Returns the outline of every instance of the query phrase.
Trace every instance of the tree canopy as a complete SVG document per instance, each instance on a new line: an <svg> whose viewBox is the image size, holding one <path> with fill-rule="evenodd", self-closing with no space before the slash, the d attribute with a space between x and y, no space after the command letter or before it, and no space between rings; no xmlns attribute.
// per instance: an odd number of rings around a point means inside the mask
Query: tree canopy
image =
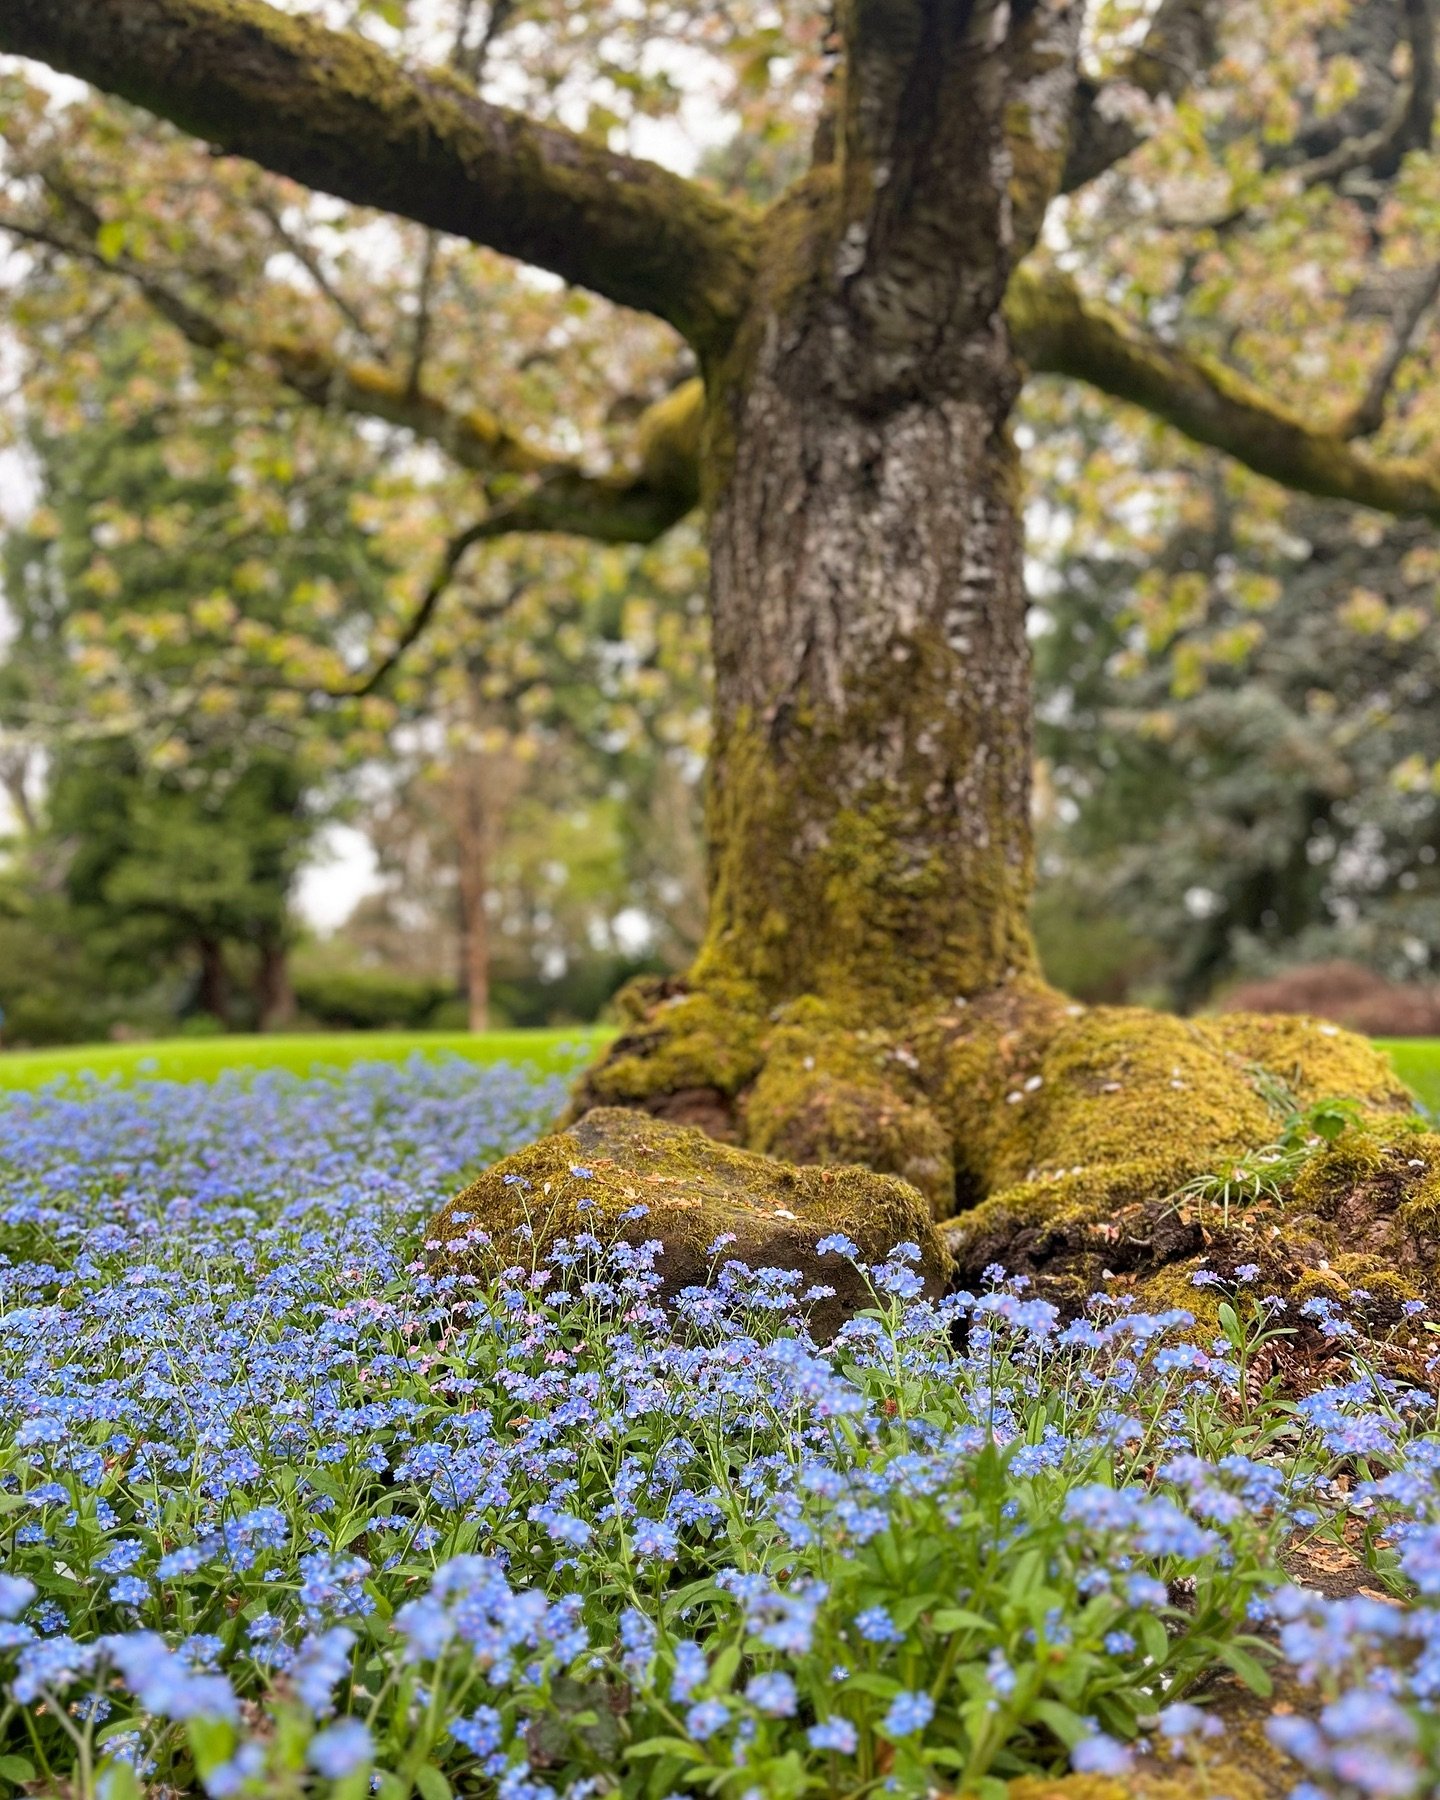
<svg viewBox="0 0 1440 1800"><path fill-rule="evenodd" d="M718 355L742 301L770 217L749 182L727 193L722 157L690 179L625 150L635 140L668 143L696 89L729 129L760 141L760 194L804 163L806 138L826 128L836 49L822 14L796 9L585 5L557 33L544 5L461 6L275 7L258 0L40 0L7 8L0 43L173 120L179 133L107 99L56 100L20 63L7 79L7 227L16 239L161 312L199 361L228 363L327 408L401 427L468 473L473 540L523 528L563 529L614 541L651 539L696 502L699 401L675 338L508 277L475 243L669 323L701 358ZM1091 384L1283 484L1404 514L1440 517L1422 372L1437 260L1426 251L1432 223L1433 30L1426 0L1370 8L1352 20L1335 5L1213 7L1204 0L1170 0L1158 9L1107 5L1091 18L1060 200L1050 208L1042 245L1012 277L1007 314L1029 369ZM529 353L553 329L574 344L562 433ZM423 227L376 245L365 208ZM236 158L215 163L196 139Z"/></svg>

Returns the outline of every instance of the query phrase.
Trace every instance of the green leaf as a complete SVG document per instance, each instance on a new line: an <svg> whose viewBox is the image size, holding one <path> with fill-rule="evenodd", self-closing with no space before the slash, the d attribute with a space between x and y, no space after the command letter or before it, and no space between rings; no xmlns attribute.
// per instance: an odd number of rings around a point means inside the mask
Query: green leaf
<svg viewBox="0 0 1440 1800"><path fill-rule="evenodd" d="M1260 1698L1268 1697L1272 1692L1273 1684L1269 1674L1255 1656L1234 1643L1216 1642L1215 1648L1218 1659L1233 1671L1247 1687Z"/></svg>
<svg viewBox="0 0 1440 1800"><path fill-rule="evenodd" d="M1047 1726L1057 1739L1068 1749L1090 1734L1090 1729L1080 1715L1058 1702L1042 1699L1038 1699L1031 1704L1029 1711L1034 1717Z"/></svg>
<svg viewBox="0 0 1440 1800"><path fill-rule="evenodd" d="M108 220L101 224L96 235L96 245L101 256L108 262L114 262L125 248L129 234L127 223L119 220Z"/></svg>
<svg viewBox="0 0 1440 1800"><path fill-rule="evenodd" d="M426 1762L415 1771L414 1782L423 1800L452 1800L453 1790L446 1776L434 1764Z"/></svg>
<svg viewBox="0 0 1440 1800"><path fill-rule="evenodd" d="M33 1764L21 1755L10 1754L0 1756L0 1776L13 1782L19 1782L33 1780L36 1772Z"/></svg>
<svg viewBox="0 0 1440 1800"><path fill-rule="evenodd" d="M933 1628L939 1633L952 1633L965 1630L974 1630L989 1634L993 1632L994 1622L977 1613L959 1608L942 1608L934 1614L931 1621Z"/></svg>
<svg viewBox="0 0 1440 1800"><path fill-rule="evenodd" d="M104 1765L104 1790L108 1800L143 1800L142 1790L133 1766L127 1761L120 1761Z"/></svg>
<svg viewBox="0 0 1440 1800"><path fill-rule="evenodd" d="M1169 1637L1161 1620L1151 1614L1141 1614L1135 1622L1136 1634L1146 1655L1158 1666L1163 1666L1168 1658L1170 1646Z"/></svg>
<svg viewBox="0 0 1440 1800"><path fill-rule="evenodd" d="M845 1683L846 1690L856 1690L887 1700L891 1699L901 1691L901 1682L894 1677L866 1671L850 1674Z"/></svg>
<svg viewBox="0 0 1440 1800"><path fill-rule="evenodd" d="M235 1729L227 1720L200 1718L193 1719L187 1724L186 1733L196 1765L202 1776L208 1775L230 1759L234 1752L236 1741Z"/></svg>
<svg viewBox="0 0 1440 1800"><path fill-rule="evenodd" d="M660 1736L643 1741L631 1747L628 1754L633 1758L674 1755L692 1763L704 1760L703 1753L696 1745L687 1740L671 1736Z"/></svg>

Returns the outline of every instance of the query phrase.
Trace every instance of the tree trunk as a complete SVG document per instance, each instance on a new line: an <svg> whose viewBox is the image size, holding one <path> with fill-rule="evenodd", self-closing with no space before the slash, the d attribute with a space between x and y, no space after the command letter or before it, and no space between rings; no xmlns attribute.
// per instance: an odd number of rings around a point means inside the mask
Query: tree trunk
<svg viewBox="0 0 1440 1800"><path fill-rule="evenodd" d="M224 957L223 947L218 940L206 938L199 941L200 972L196 998L199 1009L224 1024L228 1022L229 998L229 977Z"/></svg>
<svg viewBox="0 0 1440 1800"><path fill-rule="evenodd" d="M259 1029L263 1032L282 1030L293 1024L296 1010L296 1001L289 974L288 951L282 938L267 938L260 944L260 962L255 991Z"/></svg>
<svg viewBox="0 0 1440 1800"><path fill-rule="evenodd" d="M769 1006L808 992L884 1014L925 1001L984 992L1035 966L1026 917L1032 882L1030 660L1026 635L1016 457L1007 422L1019 379L1000 318L986 319L930 391L874 398L875 383L858 379L856 346L837 349L827 321L769 333L734 409L734 448L712 520L716 736L711 776L712 912L698 975L740 978Z"/></svg>
<svg viewBox="0 0 1440 1800"><path fill-rule="evenodd" d="M469 755L459 757L455 777L455 816L462 985L466 1000L468 1029L475 1033L488 1030L489 1014L489 839L490 827L483 784L485 765L483 758Z"/></svg>

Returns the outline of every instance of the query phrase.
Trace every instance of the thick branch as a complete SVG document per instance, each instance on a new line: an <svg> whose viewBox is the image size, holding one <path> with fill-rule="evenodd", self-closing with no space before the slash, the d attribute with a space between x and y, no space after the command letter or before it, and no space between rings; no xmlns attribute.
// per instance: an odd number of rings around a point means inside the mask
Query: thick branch
<svg viewBox="0 0 1440 1800"><path fill-rule="evenodd" d="M1376 458L1346 439L1342 428L1319 428L1241 377L1199 355L1160 342L1102 305L1084 300L1072 282L1060 275L1038 276L1022 268L1007 295L1007 317L1020 352L1033 370L1073 377L1170 423L1192 440L1227 452L1253 471L1295 490L1365 505L1384 512L1440 520L1440 465L1413 460Z"/></svg>
<svg viewBox="0 0 1440 1800"><path fill-rule="evenodd" d="M530 444L484 408L459 409L378 364L343 360L321 345L288 339L246 340L215 315L198 308L143 265L128 257L104 258L91 240L46 223L0 215L0 229L16 238L81 259L130 281L153 308L202 353L268 365L292 391L317 407L377 418L406 430L443 450L454 462L494 483L497 477L527 478L520 491L505 495L492 509L479 536L495 536L520 530L561 532L611 543L652 542L698 504L698 443L701 385L697 380L646 410L637 423L638 459L633 467L600 477Z"/></svg>
<svg viewBox="0 0 1440 1800"><path fill-rule="evenodd" d="M752 262L748 216L678 175L479 99L449 70L407 70L367 40L251 0L7 0L0 8L0 48L47 63L156 112L196 136L322 191L488 245L670 322L703 351L722 343L744 304Z"/></svg>
<svg viewBox="0 0 1440 1800"><path fill-rule="evenodd" d="M1047 160L1058 171L1075 72L1080 6L1066 3L1014 10L1003 0L838 0L835 15L844 54L843 89L837 118L840 197L838 268L849 318L865 350L860 358L873 393L929 390L936 369L989 331L1005 290L1014 254L1037 225L1048 197ZM1000 176L1023 136L1034 152L1008 185Z"/></svg>

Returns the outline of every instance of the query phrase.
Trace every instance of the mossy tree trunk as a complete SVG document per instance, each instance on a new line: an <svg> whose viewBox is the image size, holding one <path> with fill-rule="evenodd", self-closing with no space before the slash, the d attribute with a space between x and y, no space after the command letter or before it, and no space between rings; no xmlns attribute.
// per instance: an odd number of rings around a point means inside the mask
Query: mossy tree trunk
<svg viewBox="0 0 1440 1800"><path fill-rule="evenodd" d="M791 314L768 310L739 382L721 390L719 430L731 435L716 496L711 537L716 710L709 815L713 868L710 927L696 976L746 982L767 1005L814 993L885 1016L930 997L981 992L1033 966L1026 916L1032 875L1030 686L1015 455L1007 420L1019 380L999 310L985 308L934 361L923 355L897 380L847 304L842 281L804 287ZM926 333L924 317L904 318L905 332Z"/></svg>
<svg viewBox="0 0 1440 1800"><path fill-rule="evenodd" d="M1054 189L1071 101L1079 6L1037 8L1017 27L1002 7L851 0L837 20L850 53L836 82L820 165L769 221L748 311L725 361L711 373L708 430L717 731L711 780L712 917L696 977L746 983L766 1006L809 993L883 1017L939 997L981 993L1034 967L1027 917L1032 876L1030 687L1017 459L1008 421L1021 376L1002 309L1008 280L1041 211L1015 172Z"/></svg>
<svg viewBox="0 0 1440 1800"><path fill-rule="evenodd" d="M850 2L837 12L846 48L820 162L767 219L748 307L726 352L708 366L704 464L710 513L717 729L709 799L712 872L710 929L688 982L636 990L629 1029L581 1085L576 1102L636 1105L793 1162L861 1163L911 1180L954 1227L962 1272L973 1280L992 1259L1037 1271L1061 1262L1078 1289L1133 1254L1105 1234L1115 1206L1164 1199L1189 1177L1275 1133L1255 1066L1273 1068L1301 1100L1346 1090L1381 1108L1402 1103L1381 1059L1364 1046L1238 1020L1216 1030L1124 1008L1085 1012L1045 985L1030 940L1032 707L1018 470L1009 417L1022 378L1005 310L1013 264L1029 248L1061 173L1079 8Z"/></svg>

